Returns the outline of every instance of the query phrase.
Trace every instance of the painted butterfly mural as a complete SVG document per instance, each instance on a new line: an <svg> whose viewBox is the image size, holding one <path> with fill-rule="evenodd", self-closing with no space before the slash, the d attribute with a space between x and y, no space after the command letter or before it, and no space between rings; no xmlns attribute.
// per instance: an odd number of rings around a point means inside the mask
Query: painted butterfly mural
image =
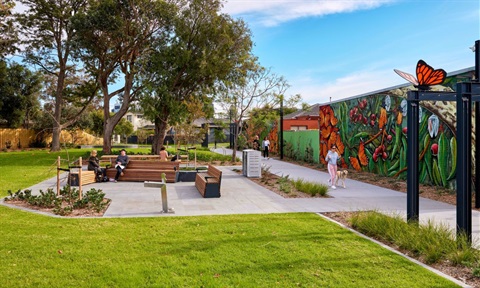
<svg viewBox="0 0 480 288"><path fill-rule="evenodd" d="M441 84L444 82L447 73L442 69L434 69L423 60L419 60L416 67L416 77L408 73L395 69L394 70L397 74L414 85L414 86L420 90L429 90L431 85L436 85Z"/></svg>

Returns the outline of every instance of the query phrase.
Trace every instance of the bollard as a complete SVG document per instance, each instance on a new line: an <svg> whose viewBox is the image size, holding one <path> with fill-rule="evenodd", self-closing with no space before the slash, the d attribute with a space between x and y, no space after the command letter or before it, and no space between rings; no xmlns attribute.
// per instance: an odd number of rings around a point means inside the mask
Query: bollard
<svg viewBox="0 0 480 288"><path fill-rule="evenodd" d="M156 188L160 188L161 189L162 207L162 213L174 213L174 209L172 208L168 208L167 192L166 187L166 177L165 173L162 173L162 182L146 181L144 183L144 187Z"/></svg>

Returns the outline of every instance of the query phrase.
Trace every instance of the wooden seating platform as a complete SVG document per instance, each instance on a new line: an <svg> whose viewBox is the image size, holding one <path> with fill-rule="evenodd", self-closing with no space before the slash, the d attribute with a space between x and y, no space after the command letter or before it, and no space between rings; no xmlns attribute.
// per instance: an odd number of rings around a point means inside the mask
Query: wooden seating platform
<svg viewBox="0 0 480 288"><path fill-rule="evenodd" d="M177 182L179 170L180 162L176 162L155 160L130 160L127 166L124 170L124 175L119 177L118 181L131 181L135 182L150 181L162 181L162 173L165 173L167 182L169 183L173 183ZM114 165L107 170L107 177L114 178L116 174L116 170Z"/></svg>
<svg viewBox="0 0 480 288"><path fill-rule="evenodd" d="M221 185L222 171L215 167L210 164L206 172L201 172L197 171L195 182L195 185L197 189L204 198L217 198L221 196L220 189Z"/></svg>

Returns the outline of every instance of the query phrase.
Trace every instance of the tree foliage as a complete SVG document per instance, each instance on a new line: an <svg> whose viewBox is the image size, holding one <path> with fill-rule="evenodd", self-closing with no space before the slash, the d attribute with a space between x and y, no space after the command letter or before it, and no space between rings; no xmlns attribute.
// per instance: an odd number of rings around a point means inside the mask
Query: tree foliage
<svg viewBox="0 0 480 288"><path fill-rule="evenodd" d="M114 128L127 111L142 87L135 81L139 68L139 59L149 53L152 37L163 39L169 32L168 25L173 6L166 1L148 0L129 0L123 1L101 0L92 2L87 12L75 16L73 25L78 33L76 38L77 54L90 74L95 78L102 92L104 115L104 142L103 149L104 153L111 153L111 140ZM118 97L121 107L117 112L111 114L110 102L113 97ZM122 83L122 87L114 91L110 90L112 83Z"/></svg>
<svg viewBox="0 0 480 288"><path fill-rule="evenodd" d="M241 73L235 72L230 79L230 81L220 83L219 96L218 100L224 111L228 111L229 115L233 122L237 124L234 133L234 145L232 155L232 161L235 160L238 141L238 137L242 135L243 127L243 120L253 108L265 106L275 106L279 104L289 86L287 82L282 76L278 76L269 69L264 68L257 63L255 58L251 58L248 66L241 70Z"/></svg>
<svg viewBox="0 0 480 288"><path fill-rule="evenodd" d="M213 94L213 87L216 82L224 79L249 56L252 45L249 30L244 22L240 20L234 20L230 16L220 13L221 2L216 0L193 0L177 2L178 12L175 16L171 33L168 39L162 38L156 38L154 42L154 51L146 61L143 79L149 89L142 97L142 104L146 117L155 123L155 133L152 148L154 153L159 152L169 125L174 125L184 122L187 115L184 103L188 99L201 99L205 104L203 108L212 110L210 103L214 100L206 95Z"/></svg>
<svg viewBox="0 0 480 288"><path fill-rule="evenodd" d="M15 26L15 20L12 14L13 9L15 6L15 1L11 0L4 0L0 2L0 35L2 35L0 38L0 59L2 59L7 55L15 52L17 49L16 45L18 40L18 34L17 30Z"/></svg>
<svg viewBox="0 0 480 288"><path fill-rule="evenodd" d="M72 53L72 41L76 32L71 23L72 17L85 9L87 5L87 0L67 0L63 1L49 0L19 0L27 8L25 12L17 15L16 19L20 24L23 39L21 43L24 47L24 54L26 62L37 67L46 75L55 79L52 84L52 94L54 106L52 130L53 131L51 151L56 151L60 150L60 136L61 130L73 124L81 115L95 95L95 87L87 81L73 84L68 87L64 86L67 78L76 76L79 70L78 63L73 62ZM65 93L76 93L77 99L79 95L88 99L82 105L83 109L79 109L77 114L68 119L62 118L62 111L66 100ZM74 90L78 88L78 92L67 92L66 89Z"/></svg>
<svg viewBox="0 0 480 288"><path fill-rule="evenodd" d="M39 74L31 71L22 65L15 63L9 65L4 61L0 61L0 119L6 121L7 127L14 128L22 127L29 128L30 121L39 108L38 92L41 87L41 78Z"/></svg>

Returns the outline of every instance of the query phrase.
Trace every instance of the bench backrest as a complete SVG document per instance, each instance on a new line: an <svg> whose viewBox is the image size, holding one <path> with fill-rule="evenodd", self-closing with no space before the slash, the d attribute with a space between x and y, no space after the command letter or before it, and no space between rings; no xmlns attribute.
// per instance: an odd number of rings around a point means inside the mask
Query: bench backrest
<svg viewBox="0 0 480 288"><path fill-rule="evenodd" d="M167 161L151 160L130 160L127 166L127 169L152 169L167 170L171 169L172 170L179 170L180 163L178 162Z"/></svg>
<svg viewBox="0 0 480 288"><path fill-rule="evenodd" d="M210 165L208 167L207 173L210 175L215 177L219 179L219 183L221 186L222 171L215 167L216 166Z"/></svg>

